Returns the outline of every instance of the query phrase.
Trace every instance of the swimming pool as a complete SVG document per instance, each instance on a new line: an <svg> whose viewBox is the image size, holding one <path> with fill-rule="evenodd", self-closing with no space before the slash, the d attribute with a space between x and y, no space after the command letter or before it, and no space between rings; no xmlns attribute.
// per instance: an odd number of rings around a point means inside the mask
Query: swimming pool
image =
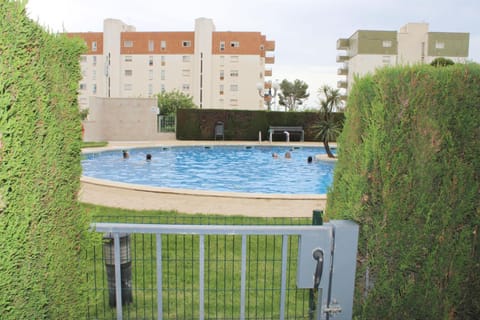
<svg viewBox="0 0 480 320"><path fill-rule="evenodd" d="M319 147L258 146L191 146L185 147L159 147L130 149L128 159L123 159L121 150L89 153L84 155L82 162L83 176L118 182L133 184L159 187L217 191L274 194L325 194L332 181L334 163L321 161L307 162L308 156L325 153L323 148ZM284 158L286 151L291 153L291 159ZM152 160L146 161L146 154L152 154ZM274 159L271 153L276 153L280 156Z"/></svg>

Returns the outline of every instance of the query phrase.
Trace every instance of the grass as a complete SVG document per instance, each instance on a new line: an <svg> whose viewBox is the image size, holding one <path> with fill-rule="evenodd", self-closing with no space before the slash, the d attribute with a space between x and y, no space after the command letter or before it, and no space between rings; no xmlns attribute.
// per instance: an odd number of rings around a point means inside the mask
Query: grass
<svg viewBox="0 0 480 320"><path fill-rule="evenodd" d="M106 147L108 144L108 142L87 142L83 141L82 144L82 148L87 148L102 147Z"/></svg>
<svg viewBox="0 0 480 320"><path fill-rule="evenodd" d="M198 285L199 237L192 235L162 235L162 245L163 319L184 319L199 318L199 289ZM205 297L205 318L224 319L240 318L241 236L227 235L205 236ZM246 318L279 319L282 236L249 236L247 240ZM81 205L86 213L92 216L92 221L102 222L155 223L180 224L235 224L252 225L275 224L280 225L311 224L311 218L256 218L236 216L188 215L170 211L136 211L85 205ZM157 305L155 251L155 236L143 234L133 234L131 239L133 303L123 307L124 319L156 319ZM101 245L100 243L86 252L91 268L88 276L95 297L90 305L90 317L96 319L110 319L115 317L115 310L108 306L108 291ZM295 289L296 275L296 263L298 238L290 237L288 247L288 263L286 317L290 319L308 319L308 290Z"/></svg>

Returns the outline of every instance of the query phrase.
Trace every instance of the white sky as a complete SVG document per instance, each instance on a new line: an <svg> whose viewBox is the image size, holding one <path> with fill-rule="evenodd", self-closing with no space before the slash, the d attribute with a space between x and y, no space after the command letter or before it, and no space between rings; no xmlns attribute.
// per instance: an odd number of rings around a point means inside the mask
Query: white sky
<svg viewBox="0 0 480 320"><path fill-rule="evenodd" d="M469 59L480 63L480 1L476 0L290 0L175 0L171 1L149 0L28 0L27 11L31 18L52 31L82 32L91 31L101 32L103 28L103 20L107 18L119 19L128 24L135 26L137 31L193 31L195 19L201 17L212 18L217 31L256 31L266 35L267 39L276 41L275 63L272 67L273 79L293 81L299 79L306 82L309 86L310 97L306 105L318 106L317 91L324 83L336 88L337 70L340 66L336 61L336 57L339 53L336 49L337 38L349 38L357 29L398 31L402 26L410 22L429 22L429 31L438 32L470 32L470 46Z"/></svg>

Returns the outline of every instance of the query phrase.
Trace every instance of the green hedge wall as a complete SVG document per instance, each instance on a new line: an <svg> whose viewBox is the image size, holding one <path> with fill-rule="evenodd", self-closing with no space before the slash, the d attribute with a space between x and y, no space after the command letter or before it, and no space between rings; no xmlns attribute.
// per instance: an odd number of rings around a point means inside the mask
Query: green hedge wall
<svg viewBox="0 0 480 320"><path fill-rule="evenodd" d="M328 200L326 212L329 218L353 219L361 225L359 248L355 311L359 319L477 319L480 312L480 242L479 238L480 212L480 67L477 63L444 67L421 66L385 69L356 81L349 97L344 130L339 139L339 158Z"/></svg>
<svg viewBox="0 0 480 320"><path fill-rule="evenodd" d="M225 130L225 140L258 140L260 130L262 133L262 140L269 140L268 131L269 126L302 126L304 129L304 137L305 141L315 141L316 132L312 128L320 118L319 112L279 112L232 110L203 109L179 109L177 112L177 120L176 137L180 140L214 140L214 130L216 122L220 121L224 122ZM333 117L342 123L344 119L344 113L334 113ZM298 141L300 138L300 134L293 134L291 137L292 141ZM285 141L285 137L277 134L273 139Z"/></svg>
<svg viewBox="0 0 480 320"><path fill-rule="evenodd" d="M83 44L59 35L50 34L25 16L25 1L0 0L0 198L0 319L81 319L85 311L86 296L84 289L85 266L81 259L82 243L87 240L88 219L82 215L76 199L79 188L80 168L81 127L77 101L78 82L81 78L79 63L79 57L84 48Z"/></svg>

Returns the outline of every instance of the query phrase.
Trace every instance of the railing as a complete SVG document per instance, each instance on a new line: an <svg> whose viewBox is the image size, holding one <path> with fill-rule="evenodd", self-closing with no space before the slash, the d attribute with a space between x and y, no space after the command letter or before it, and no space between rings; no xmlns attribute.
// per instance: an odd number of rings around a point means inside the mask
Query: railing
<svg viewBox="0 0 480 320"><path fill-rule="evenodd" d="M176 122L175 115L168 115L166 116L162 115L158 115L158 126L157 131L160 132L175 132Z"/></svg>

